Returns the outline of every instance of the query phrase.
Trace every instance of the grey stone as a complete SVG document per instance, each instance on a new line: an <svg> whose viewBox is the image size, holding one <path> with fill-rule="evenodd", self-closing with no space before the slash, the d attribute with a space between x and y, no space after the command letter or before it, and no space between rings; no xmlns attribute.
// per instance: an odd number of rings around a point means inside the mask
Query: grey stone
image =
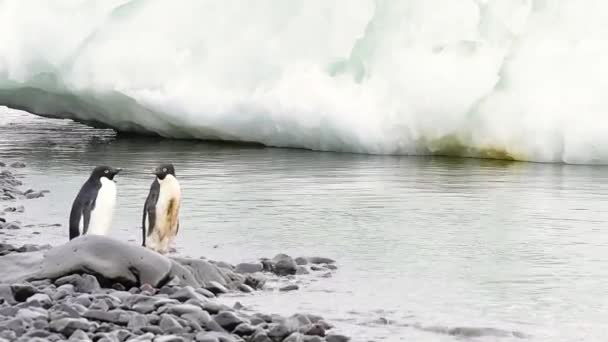
<svg viewBox="0 0 608 342"><path fill-rule="evenodd" d="M182 337L175 335L168 335L164 336L157 336L154 340L154 342L187 342L188 340Z"/></svg>
<svg viewBox="0 0 608 342"><path fill-rule="evenodd" d="M222 332L217 332L211 331L213 332L202 332L197 334L195 338L196 342L236 342L236 340L230 335L226 333Z"/></svg>
<svg viewBox="0 0 608 342"><path fill-rule="evenodd" d="M231 331L244 321L233 313L227 311L223 311L214 316L214 319L220 326L228 331Z"/></svg>
<svg viewBox="0 0 608 342"><path fill-rule="evenodd" d="M260 263L241 263L236 266L235 272L236 271L237 273L246 274L251 273L262 272L263 270L263 265Z"/></svg>
<svg viewBox="0 0 608 342"><path fill-rule="evenodd" d="M178 300L182 302L188 301L190 299L194 299L202 301L206 301L206 297L194 291L193 287L189 286L185 286L173 294L169 296L169 298Z"/></svg>
<svg viewBox="0 0 608 342"><path fill-rule="evenodd" d="M303 342L304 335L298 332L291 333L288 337L283 340L283 342Z"/></svg>
<svg viewBox="0 0 608 342"><path fill-rule="evenodd" d="M0 331L4 331L7 330L15 332L18 336L22 335L23 334L28 330L29 330L31 326L29 322L26 320L22 318L15 318L4 321L0 321Z"/></svg>
<svg viewBox="0 0 608 342"><path fill-rule="evenodd" d="M295 259L296 265L307 265L308 263L308 262L307 258L303 257L298 257Z"/></svg>
<svg viewBox="0 0 608 342"><path fill-rule="evenodd" d="M285 254L278 254L272 259L273 267L273 272L280 276L288 275L292 275L296 273L297 266L294 260L289 256Z"/></svg>
<svg viewBox="0 0 608 342"><path fill-rule="evenodd" d="M335 334L329 334L331 335L327 335L325 338L327 342L347 342L351 339L350 338L343 335Z"/></svg>
<svg viewBox="0 0 608 342"><path fill-rule="evenodd" d="M10 167L15 168L25 168L26 166L26 164L22 162L14 162L10 164Z"/></svg>
<svg viewBox="0 0 608 342"><path fill-rule="evenodd" d="M177 305L173 305L168 307L167 312L178 316L185 315L183 314L196 313L203 312L202 308L198 306L190 304L179 304Z"/></svg>
<svg viewBox="0 0 608 342"><path fill-rule="evenodd" d="M269 337L274 340L281 341L288 336L293 332L293 330L288 328L286 325L279 323L273 323L269 325L268 334L267 332L268 337Z"/></svg>
<svg viewBox="0 0 608 342"><path fill-rule="evenodd" d="M203 326L207 324L207 323L211 321L211 317L208 312L204 311L199 311L201 312L194 312L183 314L181 316L182 318L201 326Z"/></svg>
<svg viewBox="0 0 608 342"><path fill-rule="evenodd" d="M205 288L213 293L217 295L218 294L227 293L229 292L227 288L223 285L220 283L216 281L209 281L208 283L207 281Z"/></svg>
<svg viewBox="0 0 608 342"><path fill-rule="evenodd" d="M280 288L279 290L283 292L285 292L297 290L299 289L299 286L295 284L291 284Z"/></svg>
<svg viewBox="0 0 608 342"><path fill-rule="evenodd" d="M19 302L24 302L30 297L39 292L38 291L38 290L30 284L12 284L11 287L15 300Z"/></svg>
<svg viewBox="0 0 608 342"><path fill-rule="evenodd" d="M302 328L302 332L306 335L318 336L323 337L325 336L325 328L320 324L316 323L306 327L305 326L303 330Z"/></svg>
<svg viewBox="0 0 608 342"><path fill-rule="evenodd" d="M99 289L100 289L100 285L96 277L92 275L88 274L79 275L81 274L72 274L60 278L55 281L55 285L60 287L63 285L69 284L73 285L75 291L83 293L91 293Z"/></svg>
<svg viewBox="0 0 608 342"><path fill-rule="evenodd" d="M196 292L208 298L213 298L217 296L212 292L204 288L196 288L195 291Z"/></svg>
<svg viewBox="0 0 608 342"><path fill-rule="evenodd" d="M238 287L239 290L246 293L251 293L255 290L248 285L244 284L240 284Z"/></svg>
<svg viewBox="0 0 608 342"><path fill-rule="evenodd" d="M144 334L139 336L128 340L128 342L152 342L153 338L155 337L153 333L146 333Z"/></svg>
<svg viewBox="0 0 608 342"><path fill-rule="evenodd" d="M176 319L172 316L167 314L163 314L160 319L159 326L165 334L181 333L185 332L185 330Z"/></svg>
<svg viewBox="0 0 608 342"><path fill-rule="evenodd" d="M91 340L87 334L83 331L81 330L77 330L72 333L69 339L70 342L86 342L91 341Z"/></svg>
<svg viewBox="0 0 608 342"><path fill-rule="evenodd" d="M51 322L49 326L52 331L60 333L67 337L71 335L75 331L79 329L81 330L88 331L94 328L95 325L83 318L62 318Z"/></svg>
<svg viewBox="0 0 608 342"><path fill-rule="evenodd" d="M265 284L267 279L266 278L263 274L258 272L259 273L247 274L245 278L244 283L254 289L262 289Z"/></svg>
<svg viewBox="0 0 608 342"><path fill-rule="evenodd" d="M119 325L126 326L131 318L131 314L125 311L121 310L112 310L107 312L99 310L87 310L83 315L83 317L88 319L102 322L106 322L113 323Z"/></svg>
<svg viewBox="0 0 608 342"><path fill-rule="evenodd" d="M16 316L17 318L21 318L33 320L42 319L48 319L49 316L48 311L42 308L37 308L31 307L33 308L27 308L19 309Z"/></svg>
<svg viewBox="0 0 608 342"><path fill-rule="evenodd" d="M196 285L200 286L208 283L212 281L215 281L224 286L228 285L227 284L227 280L222 273L218 267L205 260L196 259L174 258L170 258L175 262L182 266L190 272L197 283Z"/></svg>
<svg viewBox="0 0 608 342"><path fill-rule="evenodd" d="M329 258L321 257L310 257L308 258L307 258L310 263L315 264L331 264L335 263L335 260Z"/></svg>
<svg viewBox="0 0 608 342"><path fill-rule="evenodd" d="M10 286L11 285L4 284L0 284L0 303L5 302L11 305L17 304L16 303L16 301L14 297L13 292Z"/></svg>
<svg viewBox="0 0 608 342"><path fill-rule="evenodd" d="M148 325L149 324L149 320L146 316L142 314L134 313L128 323L127 328L130 330L135 331L144 327Z"/></svg>
<svg viewBox="0 0 608 342"><path fill-rule="evenodd" d="M0 333L0 338L8 340L13 340L17 338L17 333L14 331L10 330L6 330L1 332Z"/></svg>
<svg viewBox="0 0 608 342"><path fill-rule="evenodd" d="M235 329L234 327L233 333L239 336L249 336L256 332L257 330L255 327L247 323L240 323Z"/></svg>
<svg viewBox="0 0 608 342"><path fill-rule="evenodd" d="M303 342L324 342L326 341L322 338L318 336L305 335L303 338Z"/></svg>
<svg viewBox="0 0 608 342"><path fill-rule="evenodd" d="M36 301L44 308L48 308L47 309L51 307L53 303L51 299L47 294L41 293L37 293L28 298L27 297L27 302L31 302Z"/></svg>
<svg viewBox="0 0 608 342"><path fill-rule="evenodd" d="M305 275L310 273L306 267L304 266L298 266L296 270L296 275Z"/></svg>
<svg viewBox="0 0 608 342"><path fill-rule="evenodd" d="M257 331L249 340L249 342L275 342L263 331Z"/></svg>
<svg viewBox="0 0 608 342"><path fill-rule="evenodd" d="M44 197L44 193L42 192L33 192L25 194L26 199L34 199Z"/></svg>
<svg viewBox="0 0 608 342"><path fill-rule="evenodd" d="M73 305L68 305L63 303L58 305L53 306L49 311L51 320L57 320L61 318L81 318L81 313L78 308ZM81 310L83 314L86 310L86 307Z"/></svg>

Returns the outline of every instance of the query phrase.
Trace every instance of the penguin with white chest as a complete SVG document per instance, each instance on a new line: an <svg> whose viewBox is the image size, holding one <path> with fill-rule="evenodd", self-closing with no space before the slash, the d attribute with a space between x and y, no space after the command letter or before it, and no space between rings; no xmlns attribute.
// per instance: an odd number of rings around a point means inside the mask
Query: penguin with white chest
<svg viewBox="0 0 608 342"><path fill-rule="evenodd" d="M156 178L151 185L149 193L144 206L142 222L142 245L155 251L161 254L167 254L169 246L177 234L179 229L179 212L181 204L181 190L180 185L175 175L175 170L173 164L164 164L156 168L154 172Z"/></svg>
<svg viewBox="0 0 608 342"><path fill-rule="evenodd" d="M113 178L122 170L119 168L114 168L107 166L98 166L92 172L88 180L84 183L79 192L72 205L69 221L69 235L70 241L82 234L106 235L110 232L116 200L116 185Z"/></svg>

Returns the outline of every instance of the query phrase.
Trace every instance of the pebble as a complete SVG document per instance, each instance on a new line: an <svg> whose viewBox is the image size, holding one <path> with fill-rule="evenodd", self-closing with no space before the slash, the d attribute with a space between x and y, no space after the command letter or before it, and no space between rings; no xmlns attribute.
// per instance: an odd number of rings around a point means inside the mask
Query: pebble
<svg viewBox="0 0 608 342"><path fill-rule="evenodd" d="M263 270L263 265L260 263L241 263L236 266L235 270L237 273L246 274L251 273L262 272Z"/></svg>
<svg viewBox="0 0 608 342"><path fill-rule="evenodd" d="M26 164L22 162L14 162L10 164L10 167L15 168L25 168L26 166Z"/></svg>
<svg viewBox="0 0 608 342"><path fill-rule="evenodd" d="M329 334L331 335L327 335L325 338L327 342L347 342L351 339L343 335L335 334Z"/></svg>
<svg viewBox="0 0 608 342"><path fill-rule="evenodd" d="M214 319L220 326L228 331L231 331L239 325L244 322L241 318L237 317L233 312L223 311L214 316Z"/></svg>
<svg viewBox="0 0 608 342"><path fill-rule="evenodd" d="M299 289L299 286L295 284L291 284L280 288L279 290L283 292L285 292L297 290Z"/></svg>
<svg viewBox="0 0 608 342"><path fill-rule="evenodd" d="M94 328L95 325L83 318L63 318L51 322L49 326L51 330L62 334L67 337L74 333L77 329L88 331Z"/></svg>
<svg viewBox="0 0 608 342"><path fill-rule="evenodd" d="M87 274L81 275L77 274L73 274L58 279L54 282L56 286L60 286L65 284L69 284L73 285L75 290L82 293L91 293L101 288L97 279L92 275Z"/></svg>

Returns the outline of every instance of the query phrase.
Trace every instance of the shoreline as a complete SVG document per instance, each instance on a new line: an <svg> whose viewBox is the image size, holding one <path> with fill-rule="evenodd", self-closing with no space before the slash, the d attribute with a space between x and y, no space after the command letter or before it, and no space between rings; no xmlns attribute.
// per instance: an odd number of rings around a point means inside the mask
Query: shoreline
<svg viewBox="0 0 608 342"><path fill-rule="evenodd" d="M217 298L231 293L250 294L260 291L291 292L300 288L293 280L311 273L322 272L325 277L338 270L333 259L318 257L293 257L283 254L249 263L232 264L220 261L161 255L135 244L107 237L86 235L57 246L27 244L20 246L13 245L5 232L21 229L22 222L7 220L6 214L26 210L21 200L44 197L45 191L21 190L23 184L4 164L0 164L0 201L3 205L0 217L0 231L5 242L0 244L0 341L150 341L154 342L183 341L225 342L236 341L269 342L345 342L351 338L332 332L333 326L315 314L301 313L285 316L250 311L238 302L232 307L221 303ZM277 288L267 287L268 280L281 284ZM9 167L24 168L24 164L16 164Z"/></svg>

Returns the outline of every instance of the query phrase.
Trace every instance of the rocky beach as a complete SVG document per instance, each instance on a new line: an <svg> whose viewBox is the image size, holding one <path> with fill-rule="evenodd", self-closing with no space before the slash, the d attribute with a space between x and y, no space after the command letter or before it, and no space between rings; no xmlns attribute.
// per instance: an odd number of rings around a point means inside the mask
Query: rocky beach
<svg viewBox="0 0 608 342"><path fill-rule="evenodd" d="M333 332L333 326L315 313L297 313L287 316L252 311L238 302L230 307L217 299L236 293L253 295L260 291L290 292L299 290L298 278L318 274L320 278L329 277L338 270L333 259L320 257L293 257L283 254L249 263L233 264L201 258L190 258L160 255L136 244L102 236L83 236L57 246L12 243L12 232L23 230L27 223L11 220L7 217L14 212L24 212L27 208L27 199L42 198L47 191L25 190L21 180L14 174L14 170L26 166L17 162L9 165L0 163L0 200L2 212L0 216L0 296L0 341L152 341L156 342L183 341L227 342L232 341L275 342L320 341L337 342L348 341L349 337Z"/></svg>

